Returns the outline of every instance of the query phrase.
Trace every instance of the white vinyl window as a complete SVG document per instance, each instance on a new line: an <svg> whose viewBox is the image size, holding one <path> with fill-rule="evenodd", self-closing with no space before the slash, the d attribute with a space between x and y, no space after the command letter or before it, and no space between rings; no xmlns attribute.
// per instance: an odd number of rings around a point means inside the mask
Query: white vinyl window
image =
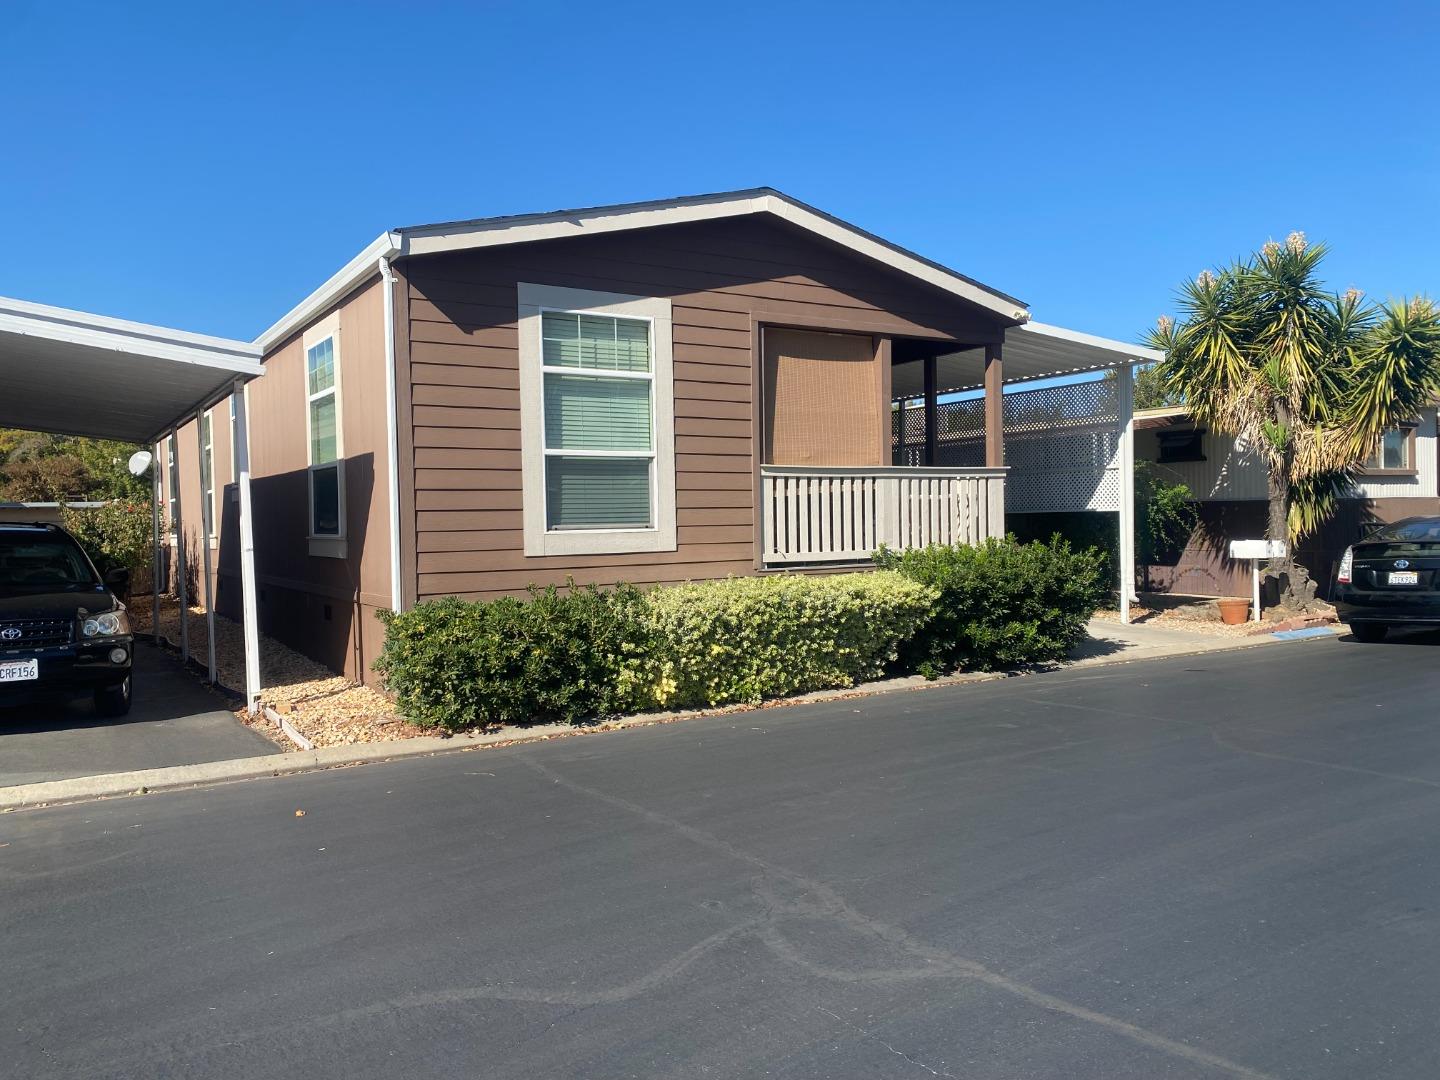
<svg viewBox="0 0 1440 1080"><path fill-rule="evenodd" d="M525 284L520 287L522 427L526 553L531 555L675 550L673 399L669 301Z"/></svg>
<svg viewBox="0 0 1440 1080"><path fill-rule="evenodd" d="M544 310L541 315L546 524L548 530L603 529L648 529L653 527L654 449L654 387L650 324L647 320Z"/></svg>
<svg viewBox="0 0 1440 1080"><path fill-rule="evenodd" d="M176 533L179 474L175 441L175 436L171 435L166 441L167 449L167 499L168 524L169 530L172 535Z"/></svg>
<svg viewBox="0 0 1440 1080"><path fill-rule="evenodd" d="M202 513L206 515L202 524L206 534L214 541L215 537L214 487L214 471L211 410L206 410L200 417L200 430L202 450L201 463Z"/></svg>
<svg viewBox="0 0 1440 1080"><path fill-rule="evenodd" d="M231 463L231 483L238 485L240 481L240 456L238 450L238 419L239 395L232 394L229 400Z"/></svg>
<svg viewBox="0 0 1440 1080"><path fill-rule="evenodd" d="M333 316L304 336L308 457L310 554L343 557L343 547L345 512L343 450L340 407L340 369L338 320Z"/></svg>
<svg viewBox="0 0 1440 1080"><path fill-rule="evenodd" d="M1411 455L1414 438L1414 427L1400 427L1385 432L1380 444L1363 466L1369 471L1406 471L1413 468Z"/></svg>

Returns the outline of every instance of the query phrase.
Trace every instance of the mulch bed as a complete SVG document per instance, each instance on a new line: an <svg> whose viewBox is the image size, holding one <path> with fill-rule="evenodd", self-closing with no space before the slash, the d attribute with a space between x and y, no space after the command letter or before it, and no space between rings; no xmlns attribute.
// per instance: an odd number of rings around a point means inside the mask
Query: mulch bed
<svg viewBox="0 0 1440 1080"><path fill-rule="evenodd" d="M262 634L260 638L262 703L283 714L288 722L317 747L390 741L440 733L404 722L388 697L376 689L347 680L309 658ZM242 691L245 684L243 635L241 624L216 614L216 661L218 681L231 690ZM190 656L204 665L207 654L207 625L203 607L191 607L188 620ZM178 647L180 636L179 605L174 597L162 597L160 633ZM129 604L132 627L137 633L151 633L152 604L149 596L135 596ZM243 722L290 750L299 749L261 714L251 718L242 708L236 712Z"/></svg>

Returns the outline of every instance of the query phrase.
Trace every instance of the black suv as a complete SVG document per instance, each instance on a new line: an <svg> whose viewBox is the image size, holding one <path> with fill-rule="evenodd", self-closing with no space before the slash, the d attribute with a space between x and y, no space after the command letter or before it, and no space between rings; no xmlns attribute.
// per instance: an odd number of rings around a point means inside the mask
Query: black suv
<svg viewBox="0 0 1440 1080"><path fill-rule="evenodd" d="M103 581L84 551L68 532L56 525L0 523L0 706L20 704L47 693L83 691L93 693L97 712L107 717L128 713L131 701L132 640L126 609L117 596L128 588L129 571L113 571Z"/></svg>
<svg viewBox="0 0 1440 1080"><path fill-rule="evenodd" d="M1373 643L1382 640L1391 626L1421 626L1440 627L1440 517L1415 517L1383 527L1346 550L1339 565L1332 598L1341 619L1349 624L1356 639Z"/></svg>

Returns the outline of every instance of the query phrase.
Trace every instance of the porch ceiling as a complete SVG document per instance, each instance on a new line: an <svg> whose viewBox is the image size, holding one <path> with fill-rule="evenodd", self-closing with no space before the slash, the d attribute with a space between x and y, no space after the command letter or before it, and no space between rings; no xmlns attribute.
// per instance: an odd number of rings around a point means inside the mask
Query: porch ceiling
<svg viewBox="0 0 1440 1080"><path fill-rule="evenodd" d="M236 378L263 374L259 346L0 297L0 426L148 443L190 414L225 395Z"/></svg>
<svg viewBox="0 0 1440 1080"><path fill-rule="evenodd" d="M1083 373L1128 364L1154 363L1164 357L1159 351L1060 327L1032 322L1007 329L1002 354L1006 384ZM984 347L977 347L937 357L938 390L941 394L977 389L983 385ZM911 362L895 366L892 377L892 393L895 398L919 397L923 394L923 363Z"/></svg>

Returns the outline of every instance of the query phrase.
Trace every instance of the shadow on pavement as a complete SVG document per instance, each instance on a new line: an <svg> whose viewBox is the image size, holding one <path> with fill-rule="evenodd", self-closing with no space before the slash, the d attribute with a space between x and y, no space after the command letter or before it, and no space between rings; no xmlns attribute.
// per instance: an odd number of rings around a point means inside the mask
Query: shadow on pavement
<svg viewBox="0 0 1440 1080"><path fill-rule="evenodd" d="M129 715L112 720L96 716L89 694L0 709L0 787L93 775L280 753L279 746L237 721L229 704L181 667L179 661L152 646L137 642L133 683L133 706Z"/></svg>

